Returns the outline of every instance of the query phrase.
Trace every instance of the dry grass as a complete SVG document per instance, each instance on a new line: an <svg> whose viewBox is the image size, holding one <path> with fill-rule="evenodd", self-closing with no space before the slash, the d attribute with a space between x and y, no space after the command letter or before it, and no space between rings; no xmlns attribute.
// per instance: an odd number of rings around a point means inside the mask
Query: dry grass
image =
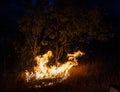
<svg viewBox="0 0 120 92"><path fill-rule="evenodd" d="M15 92L17 91L24 92L57 92L55 91L60 92L107 92L107 89L109 84L113 84L120 85L120 69L118 64L110 62L106 62L94 61L96 62L88 63L82 63L78 65L80 66L74 67L70 70L70 75L68 79L63 82L50 87L48 87L37 89L31 89L27 88L21 83L17 83L17 85L16 86L15 79L13 79L13 75L9 73L5 75L4 76L4 80L2 80L2 82L4 81L4 85L0 86L3 87L8 90L6 91L9 92L9 90L11 90Z"/></svg>
<svg viewBox="0 0 120 92"><path fill-rule="evenodd" d="M73 91L74 89L78 90L75 92L107 92L107 87L108 89L109 84L113 84L120 85L120 73L119 69L116 69L120 66L116 66L111 63L95 62L92 63L90 64L91 63L87 64L81 65L77 67L75 67L71 70L70 74L71 72L71 75L69 79L68 79L70 83L73 83L71 84L76 86L73 86Z"/></svg>
<svg viewBox="0 0 120 92"><path fill-rule="evenodd" d="M92 62L94 63L90 63L82 64L76 67L73 67L70 72L70 76L71 75L67 80L62 83L55 86L49 88L50 91L55 92L55 91L60 92L107 92L108 88L109 85L111 84L120 85L120 75L119 66L115 66L117 65L109 62ZM43 91L44 91L44 89L40 89Z"/></svg>

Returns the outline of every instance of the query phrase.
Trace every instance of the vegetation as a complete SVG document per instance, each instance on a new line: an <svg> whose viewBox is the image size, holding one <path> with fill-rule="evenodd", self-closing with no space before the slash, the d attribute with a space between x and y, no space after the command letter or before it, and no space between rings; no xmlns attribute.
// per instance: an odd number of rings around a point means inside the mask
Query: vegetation
<svg viewBox="0 0 120 92"><path fill-rule="evenodd" d="M104 24L103 17L104 17L101 13L99 9L100 8L91 9L93 10L88 10L83 8L77 7L69 7L71 6L66 7L62 6L63 7L57 7L58 3L56 3L47 8L44 6L47 5L46 1L44 2L42 1L37 3L39 4L35 7L30 7L30 3L27 4L29 5L26 5L27 8L33 10L33 14L27 15L20 18L18 22L19 24L19 31L23 33L25 38L22 40L24 40L24 44L21 49L20 51L22 60L21 61L25 62L29 62L28 65L33 65L33 60L35 56L39 54L44 52L45 53L49 49L53 51L55 60L54 60L57 65L57 61L64 61L65 59L66 53L73 52L79 49L81 49L82 46L81 45L88 43L93 40L96 39L104 41L111 37L112 36L109 30L109 27ZM42 6L41 10L40 12L38 6Z"/></svg>
<svg viewBox="0 0 120 92"><path fill-rule="evenodd" d="M93 59L95 60L91 62L93 63L89 63L90 61L90 59L85 59L81 60L84 61L78 64L80 65L71 69L73 70L70 70L70 77L66 80L63 82L59 84L54 85L49 87L37 88L29 88L21 83L22 82L16 83L16 82L11 74L10 73L6 74L9 75L9 79L7 76L3 78L6 80L2 80L2 82L4 85L3 84L1 88L5 88L5 92L11 91L18 92L16 91L29 92L57 92L55 91L62 92L107 92L108 88L109 85L111 84L120 85L120 76L119 67L120 67L119 63L114 63L114 65L111 61L107 60L109 62L106 62L106 59L101 58L101 56L98 57ZM2 92L4 91L3 89Z"/></svg>

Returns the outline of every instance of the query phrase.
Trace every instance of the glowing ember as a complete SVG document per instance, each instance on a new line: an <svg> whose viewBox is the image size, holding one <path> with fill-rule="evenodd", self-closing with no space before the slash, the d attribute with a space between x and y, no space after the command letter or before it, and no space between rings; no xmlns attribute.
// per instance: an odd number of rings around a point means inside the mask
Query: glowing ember
<svg viewBox="0 0 120 92"><path fill-rule="evenodd" d="M60 63L57 65L48 66L48 63L53 56L53 55L52 51L48 51L46 54L42 55L36 57L35 59L37 62L37 66L34 67L34 71L30 72L27 69L25 72L26 79L25 77L26 82L30 84L35 87L39 87L52 85L56 83L61 82L66 79L67 79L67 78L69 75L69 70L74 66L78 65L77 59L76 58L80 56L84 55L84 53L80 51L74 52L74 54L67 54L68 60L68 61L62 64Z"/></svg>

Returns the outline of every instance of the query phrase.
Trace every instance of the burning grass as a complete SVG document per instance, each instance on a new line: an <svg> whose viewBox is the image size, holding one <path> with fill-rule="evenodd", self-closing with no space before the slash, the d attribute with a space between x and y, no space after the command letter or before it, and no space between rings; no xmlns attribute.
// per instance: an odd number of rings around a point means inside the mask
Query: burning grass
<svg viewBox="0 0 120 92"><path fill-rule="evenodd" d="M77 59L75 59L79 56L85 55L84 54L84 53L80 51L74 52L74 54L67 54L68 60L67 62L63 63L63 64L57 61L57 64L55 65L50 66L46 65L50 62L50 60L53 56L53 55L52 51L49 51L43 55L37 56L35 59L37 63L37 66L35 66L33 71L31 72L30 73L27 69L25 72L25 76L24 79L26 82L26 83L30 84L34 84L31 86L35 87L39 87L48 86L52 85L56 83L60 83L66 79L67 79L69 75L69 71L73 66L77 66L78 64Z"/></svg>
<svg viewBox="0 0 120 92"><path fill-rule="evenodd" d="M1 83L3 82L4 85L0 87L5 89L6 92L12 91L17 92L19 91L22 92L57 92L55 91L60 92L107 92L108 86L109 84L113 84L120 85L120 67L119 63L106 61L107 60L103 60L100 58L96 58L98 59L94 59L94 60L91 64L89 59L87 59L87 61L82 60L84 61L79 62L78 66L72 67L70 71L69 70L70 76L68 78L61 83L55 83L54 85L40 88L30 88L24 83L20 81L17 81L15 82L12 76L14 76L10 73L7 73L4 77ZM36 84L38 82L32 82L34 85L34 83ZM46 80L44 81L50 81L48 80L50 79ZM18 80L20 80L19 77ZM3 92L2 90L1 92ZM14 84L15 83L17 84Z"/></svg>

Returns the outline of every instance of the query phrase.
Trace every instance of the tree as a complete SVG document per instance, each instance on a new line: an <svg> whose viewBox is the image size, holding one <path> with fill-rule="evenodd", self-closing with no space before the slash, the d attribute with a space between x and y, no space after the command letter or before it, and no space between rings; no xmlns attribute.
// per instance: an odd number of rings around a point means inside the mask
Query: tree
<svg viewBox="0 0 120 92"><path fill-rule="evenodd" d="M107 40L111 35L108 31L108 29L105 25L103 21L103 14L102 16L100 12L98 7L92 10L89 10L81 8L81 9L77 7L57 7L57 4L55 4L48 8L44 7L42 11L40 13L39 10L37 10L31 15L24 17L23 18L19 20L20 31L23 32L23 33L25 37L25 47L23 48L27 48L26 52L30 51L29 52L30 55L30 52L33 59L39 52L38 51L43 52L49 49L52 49L53 52L55 56L54 56L56 64L61 58L65 56L64 54L72 51L73 50L79 49L79 45L82 43L86 43L84 42L89 41L92 39ZM38 4L38 5L39 6L41 3ZM25 51L22 52L25 53Z"/></svg>
<svg viewBox="0 0 120 92"><path fill-rule="evenodd" d="M96 8L92 10L80 9L79 8L76 12L75 9L72 7L68 7L70 8L65 8L61 10L56 12L52 12L50 16L48 18L48 26L46 26L46 33L51 33L43 40L46 40L48 47L52 47L50 48L53 49L55 57L56 64L64 55L64 53L72 52L79 48L82 43L90 42L91 40L96 39L103 41L105 41L112 36L109 30L109 26L106 26L103 19L104 16L100 13L99 8Z"/></svg>

